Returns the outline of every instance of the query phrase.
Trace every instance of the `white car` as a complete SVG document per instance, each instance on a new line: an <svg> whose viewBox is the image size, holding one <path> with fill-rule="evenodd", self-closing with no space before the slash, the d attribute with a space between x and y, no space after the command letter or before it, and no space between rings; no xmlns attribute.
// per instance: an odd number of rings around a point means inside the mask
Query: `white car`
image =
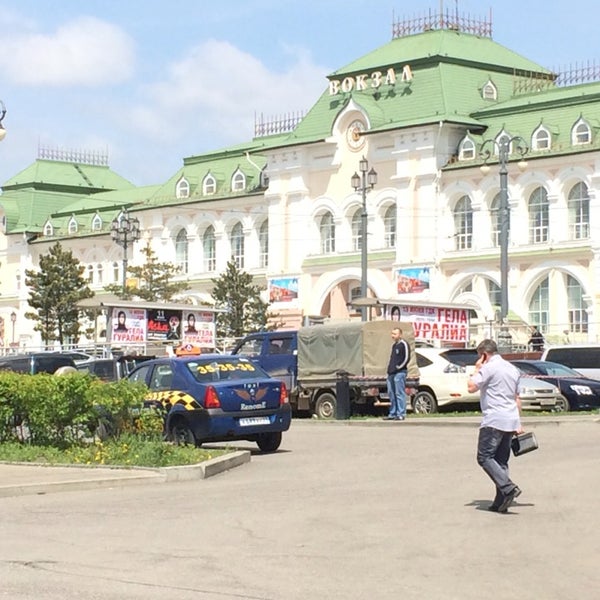
<svg viewBox="0 0 600 600"><path fill-rule="evenodd" d="M417 348L415 352L420 373L420 382L416 393L411 397L412 408L415 413L436 413L439 408L454 404L472 403L479 409L479 392L469 393L467 388L468 378L473 371L477 356L475 349L435 348ZM534 378L521 377L519 385L519 394L523 410L557 410L565 401L557 387Z"/></svg>

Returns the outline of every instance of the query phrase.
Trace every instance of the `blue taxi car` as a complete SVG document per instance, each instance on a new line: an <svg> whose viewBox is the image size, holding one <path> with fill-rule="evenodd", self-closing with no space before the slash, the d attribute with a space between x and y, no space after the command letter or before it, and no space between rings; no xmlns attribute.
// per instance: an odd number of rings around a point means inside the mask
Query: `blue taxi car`
<svg viewBox="0 0 600 600"><path fill-rule="evenodd" d="M227 355L208 354L188 357L167 357L146 361L131 372L127 379L145 383L150 390L144 405L156 407L164 412L164 432L167 439L179 444L193 444L198 446L205 442L244 440L255 441L262 452L275 452L281 444L282 432L288 430L291 422L291 410L285 383L271 377L258 366L245 358Z"/></svg>

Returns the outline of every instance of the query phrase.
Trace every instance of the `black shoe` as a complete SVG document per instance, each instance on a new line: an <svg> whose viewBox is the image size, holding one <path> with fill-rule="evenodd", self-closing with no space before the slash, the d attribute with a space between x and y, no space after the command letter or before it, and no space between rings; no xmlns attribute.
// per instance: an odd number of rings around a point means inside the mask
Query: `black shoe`
<svg viewBox="0 0 600 600"><path fill-rule="evenodd" d="M517 485L513 490L504 496L502 503L498 507L498 511L496 512L502 513L506 513L509 507L516 498L521 494L521 490Z"/></svg>
<svg viewBox="0 0 600 600"><path fill-rule="evenodd" d="M494 503L492 503L492 504L488 506L487 510L493 512L498 512L499 508L499 505Z"/></svg>

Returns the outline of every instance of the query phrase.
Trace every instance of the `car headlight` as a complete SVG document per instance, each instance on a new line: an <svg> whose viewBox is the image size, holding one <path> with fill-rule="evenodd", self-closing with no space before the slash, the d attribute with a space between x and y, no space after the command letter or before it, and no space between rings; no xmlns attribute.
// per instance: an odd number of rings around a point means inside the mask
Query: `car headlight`
<svg viewBox="0 0 600 600"><path fill-rule="evenodd" d="M585 385L571 385L568 387L578 395L593 395L593 393L590 387Z"/></svg>
<svg viewBox="0 0 600 600"><path fill-rule="evenodd" d="M521 396L537 396L541 394L549 394L558 395L561 391L554 385L542 388L530 387L525 386L520 389L519 394Z"/></svg>

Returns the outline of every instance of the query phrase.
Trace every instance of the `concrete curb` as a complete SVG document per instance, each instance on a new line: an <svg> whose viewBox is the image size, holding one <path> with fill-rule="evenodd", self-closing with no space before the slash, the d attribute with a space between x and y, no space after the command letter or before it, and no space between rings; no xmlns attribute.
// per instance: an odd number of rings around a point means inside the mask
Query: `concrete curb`
<svg viewBox="0 0 600 600"><path fill-rule="evenodd" d="M89 467L78 465L63 465L57 466L27 463L0 463L0 481L13 480L8 484L0 484L0 498L61 492L113 488L143 484L150 482L167 483L204 479L250 462L251 458L250 450L237 451L196 464L171 467L149 468Z"/></svg>

